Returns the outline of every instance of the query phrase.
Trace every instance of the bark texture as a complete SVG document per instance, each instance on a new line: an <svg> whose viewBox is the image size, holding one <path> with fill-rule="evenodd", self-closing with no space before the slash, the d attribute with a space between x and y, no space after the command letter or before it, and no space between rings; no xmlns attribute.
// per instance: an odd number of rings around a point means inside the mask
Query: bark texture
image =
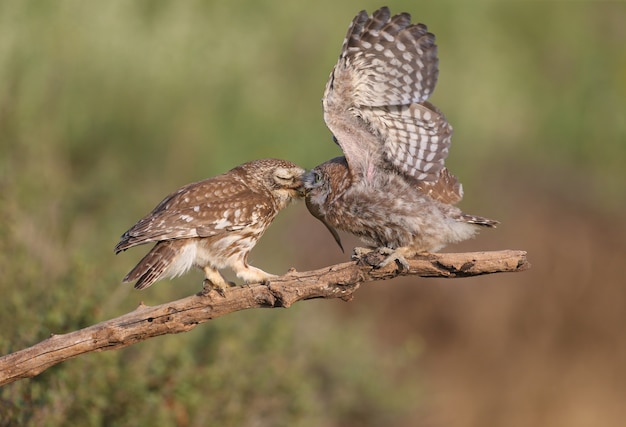
<svg viewBox="0 0 626 427"><path fill-rule="evenodd" d="M0 386L21 379L35 376L52 366L69 359L85 353L117 349L157 336L189 331L199 324L235 311L253 308L288 307L298 301L316 298L340 298L347 301L351 300L354 293L363 283L390 279L400 276L410 276L454 278L496 273L523 271L530 267L524 251L514 250L489 252L428 254L409 260L409 269L405 270L395 263L379 268L374 267L381 259L379 254L371 253L356 261L343 263L307 272L291 271L267 284L257 284L228 288L223 296L216 292L202 293L155 306L141 305L131 312L80 330L64 334L54 334L47 339L28 348L0 357Z"/></svg>

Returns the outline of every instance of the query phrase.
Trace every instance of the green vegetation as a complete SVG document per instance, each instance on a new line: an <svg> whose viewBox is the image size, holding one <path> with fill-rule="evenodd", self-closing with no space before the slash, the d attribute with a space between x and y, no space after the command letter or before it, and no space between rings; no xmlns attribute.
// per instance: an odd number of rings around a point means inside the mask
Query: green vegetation
<svg viewBox="0 0 626 427"><path fill-rule="evenodd" d="M115 258L112 251L118 237L165 195L185 183L212 176L253 158L280 157L309 168L339 153L322 121L320 98L349 21L361 7L371 11L382 4L367 2L201 1L0 1L0 354L6 354L43 340L51 333L66 333L130 311L142 300L151 305L194 293L200 287L200 274L160 283L141 294L118 282L145 251L137 249ZM338 302L301 303L287 310L258 310L236 313L200 326L190 333L159 338L118 351L87 355L59 365L30 380L23 380L0 389L0 425L225 426L364 426L399 425L418 410L424 387L419 367L420 339L407 339L398 346L384 347L374 332L374 317L338 315ZM440 84L432 101L444 111L456 130L449 165L473 191L487 217L492 201L476 187L481 180L503 180L506 171L532 171L551 186L572 177L578 199L602 202L601 209L614 210L626 207L623 172L626 161L626 59L623 7L616 3L481 2L476 4L400 1L391 5L393 13L406 10L436 33L440 51ZM327 248L281 248L281 236L298 228L300 211L285 212L255 256L261 268L278 272L298 263L308 252L334 250L330 237Z"/></svg>

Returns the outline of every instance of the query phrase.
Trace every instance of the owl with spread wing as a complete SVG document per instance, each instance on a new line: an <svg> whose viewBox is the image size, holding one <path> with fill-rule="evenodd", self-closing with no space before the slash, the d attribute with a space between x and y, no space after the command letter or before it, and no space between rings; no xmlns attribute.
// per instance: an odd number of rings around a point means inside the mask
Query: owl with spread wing
<svg viewBox="0 0 626 427"><path fill-rule="evenodd" d="M424 24L412 24L410 15L403 12L392 17L388 8L383 7L369 16L364 10L356 16L349 27L338 61L330 75L323 98L324 120L344 155L317 166L304 176L306 203L310 212L328 228L341 246L336 228L356 235L371 248L378 248L386 257L378 266L383 266L394 260L406 266L406 259L422 252L434 252L448 244L463 241L475 235L480 227L496 227L497 221L464 213L455 206L463 197L462 185L444 166L451 142L452 128L440 110L428 101L436 85L438 74L438 60L435 39Z"/></svg>

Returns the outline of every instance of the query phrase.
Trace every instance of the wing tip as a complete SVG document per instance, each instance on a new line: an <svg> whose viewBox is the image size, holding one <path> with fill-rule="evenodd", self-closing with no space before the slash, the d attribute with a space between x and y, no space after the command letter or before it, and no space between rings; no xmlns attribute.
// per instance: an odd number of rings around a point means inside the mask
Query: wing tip
<svg viewBox="0 0 626 427"><path fill-rule="evenodd" d="M479 216L467 214L463 214L461 219L465 222L489 228L497 228L497 225L501 223L496 220L491 219Z"/></svg>

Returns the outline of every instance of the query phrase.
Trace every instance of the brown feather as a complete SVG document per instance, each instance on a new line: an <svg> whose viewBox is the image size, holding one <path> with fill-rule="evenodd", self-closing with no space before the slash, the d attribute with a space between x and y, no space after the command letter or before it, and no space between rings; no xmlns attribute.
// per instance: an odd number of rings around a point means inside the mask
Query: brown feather
<svg viewBox="0 0 626 427"><path fill-rule="evenodd" d="M144 289L150 286L160 278L171 263L178 253L178 245L173 241L164 241L156 244L150 252L144 256L134 268L124 277L123 282L130 282L138 280L134 287L137 289Z"/></svg>
<svg viewBox="0 0 626 427"><path fill-rule="evenodd" d="M463 197L463 191L462 186L458 181L456 177L449 172L447 168L444 167L440 173L439 179L433 182L423 181L418 182L418 189L435 200L444 203L454 205L460 202Z"/></svg>

